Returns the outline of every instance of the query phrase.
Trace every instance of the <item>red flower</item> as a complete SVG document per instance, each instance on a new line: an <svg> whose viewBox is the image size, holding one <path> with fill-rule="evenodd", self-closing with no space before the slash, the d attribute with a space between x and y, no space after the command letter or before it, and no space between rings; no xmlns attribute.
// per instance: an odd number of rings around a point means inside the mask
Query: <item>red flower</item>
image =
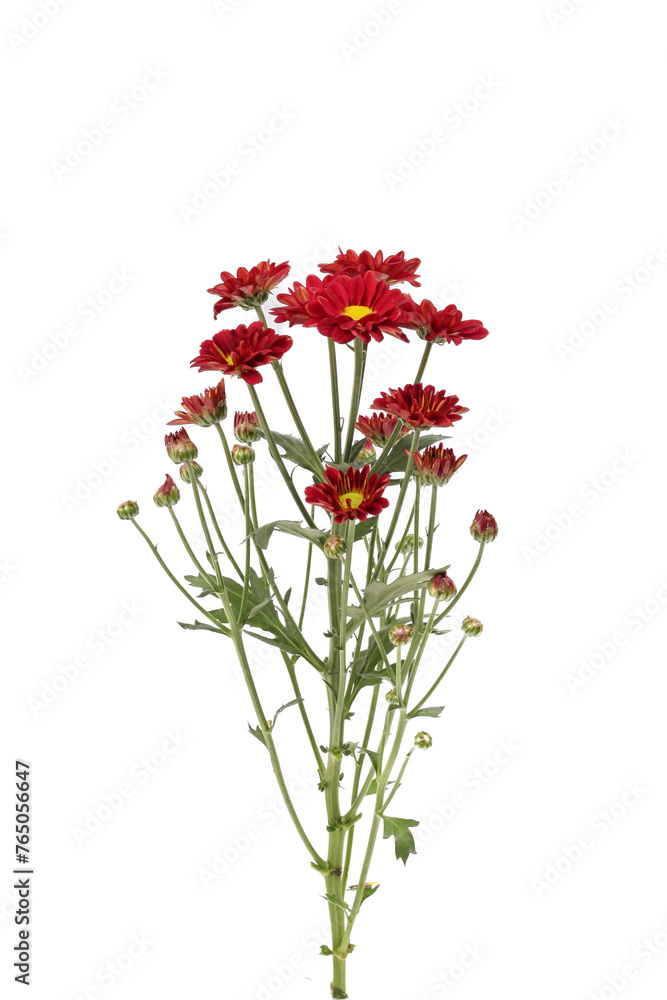
<svg viewBox="0 0 667 1000"><path fill-rule="evenodd" d="M333 277L324 279L316 292L313 284L314 294L306 304L309 319L304 325L317 327L319 332L339 343L348 343L356 337L367 343L373 340L382 342L385 332L406 342L409 338L399 329L404 316L403 307L405 296L400 290L389 288L386 282L377 280L372 272L368 271L363 277Z"/></svg>
<svg viewBox="0 0 667 1000"><path fill-rule="evenodd" d="M386 410L412 427L450 427L469 409L458 405L459 396L446 396L445 390L437 390L431 385L424 386L420 383L383 393L371 405L371 409Z"/></svg>
<svg viewBox="0 0 667 1000"><path fill-rule="evenodd" d="M390 475L369 474L371 466L367 465L360 469L349 468L345 473L328 465L325 470L325 482L306 487L305 498L308 503L316 505L334 514L335 522L340 523L351 520L365 521L368 516L379 515L383 509L389 506L389 502L382 495L390 480Z"/></svg>
<svg viewBox="0 0 667 1000"><path fill-rule="evenodd" d="M277 295L277 301L281 302L284 306L273 308L271 312L277 322L289 322L290 327L296 324L306 325L310 317L306 307L322 285L322 279L315 275L309 275L306 279L306 286L297 281L289 292Z"/></svg>
<svg viewBox="0 0 667 1000"><path fill-rule="evenodd" d="M381 412L372 414L370 417L364 416L359 417L355 426L363 434L373 442L377 447L384 447L389 440L396 426L397 418L393 416ZM399 440L409 433L409 429L401 424L399 435Z"/></svg>
<svg viewBox="0 0 667 1000"><path fill-rule="evenodd" d="M247 326L241 324L233 330L226 329L216 333L212 339L204 341L200 347L200 353L191 363L191 367L198 367L199 371L217 370L229 375L236 375L248 383L255 384L262 382L262 376L256 371L258 367L279 359L291 348L293 342L290 336L279 336L271 329L266 329L261 321L256 321Z"/></svg>
<svg viewBox="0 0 667 1000"><path fill-rule="evenodd" d="M339 247L340 252L335 261L331 263L324 263L319 265L321 271L327 274L352 277L359 276L363 277L368 271L373 272L377 280L383 280L390 284L407 281L414 286L419 286L418 275L415 273L421 262L419 258L406 259L403 251L385 258L380 250L374 256L368 251L362 251L360 255L351 250L345 252Z"/></svg>
<svg viewBox="0 0 667 1000"><path fill-rule="evenodd" d="M183 410L175 410L176 419L167 422L168 425L191 424L196 424L200 426L209 426L220 423L227 416L226 392L223 378L217 386L206 389L203 394L182 398Z"/></svg>
<svg viewBox="0 0 667 1000"><path fill-rule="evenodd" d="M452 449L439 444L425 449L421 452L414 453L414 468L421 481L424 485L439 486L446 484L467 459L467 454L456 458Z"/></svg>
<svg viewBox="0 0 667 1000"><path fill-rule="evenodd" d="M405 314L403 325L416 331L421 339L439 344L450 343L460 345L463 340L479 340L488 336L488 331L479 320L462 321L462 313L453 303L438 311L430 300L424 299L419 305L406 295L404 303Z"/></svg>
<svg viewBox="0 0 667 1000"><path fill-rule="evenodd" d="M257 305L261 305L267 300L269 292L286 277L290 270L289 262L274 264L266 260L248 270L242 267L238 268L236 276L227 271L220 272L221 282L208 290L209 293L220 296L219 300L214 304L214 319L221 311L238 306L244 309L252 309Z"/></svg>

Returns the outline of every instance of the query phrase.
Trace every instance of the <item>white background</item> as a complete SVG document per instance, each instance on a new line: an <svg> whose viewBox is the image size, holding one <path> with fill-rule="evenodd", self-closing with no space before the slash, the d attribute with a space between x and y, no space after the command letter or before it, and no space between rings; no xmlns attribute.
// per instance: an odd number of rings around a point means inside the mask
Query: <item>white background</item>
<svg viewBox="0 0 667 1000"><path fill-rule="evenodd" d="M29 759L34 773L34 996L50 1000L85 997L319 998L328 995L329 961L314 956L327 924L320 882L278 802L267 756L245 729L252 712L228 646L207 633L182 632L175 621L192 619L137 534L114 514L119 501L136 496L143 508L142 522L180 572L186 571L167 518L150 500L169 465L161 440L173 403L213 382L187 368L201 341L216 331L208 288L222 269L290 258L298 278L341 246L421 256L422 294L483 320L491 334L485 341L435 350L429 377L470 407L453 440L471 458L444 493L438 551L460 584L476 552L467 528L477 506L493 511L501 528L461 609L486 623L447 679L444 717L431 725L435 746L413 762L395 812L421 820L419 852L404 869L383 841L372 870L382 889L362 910L348 971L351 997L422 998L654 998L664 993L667 971L664 619L667 573L664 539L664 351L658 299L665 282L663 34L654 3L612 0L556 1L376 3L238 0L213 4L7 0L2 10L3 172L1 217L4 461L1 606L3 611L1 977L12 980L12 769L15 756ZM328 435L326 345L316 332L297 329L285 371L319 440ZM365 399L410 380L420 347L373 346ZM214 431L195 434L217 503L240 537ZM290 781L312 773L296 714L284 715L278 733ZM258 680L270 709L290 693L280 659L263 660ZM128 780L134 794L82 843L76 829ZM308 777L296 803L322 844L321 798ZM280 488L263 473L262 520L293 514ZM261 390L275 426L290 429L269 371ZM297 542L270 550L285 580L304 551ZM218 853L234 858L238 859L206 889L200 875ZM54 682L82 654L88 663L46 704ZM158 752L171 731L188 738L166 759ZM249 405L244 385L230 382L231 409ZM82 141L104 118L111 122L92 151ZM125 961L134 934L151 942L137 959ZM163 765L145 782L141 760L156 753ZM479 956L453 989L466 947ZM589 847L575 864L564 856L583 835ZM504 764L492 763L502 741L516 749ZM224 188L224 170L232 159L241 166ZM304 675L310 704L322 696ZM98 970L120 960L123 976ZM446 810L457 792L466 805Z"/></svg>

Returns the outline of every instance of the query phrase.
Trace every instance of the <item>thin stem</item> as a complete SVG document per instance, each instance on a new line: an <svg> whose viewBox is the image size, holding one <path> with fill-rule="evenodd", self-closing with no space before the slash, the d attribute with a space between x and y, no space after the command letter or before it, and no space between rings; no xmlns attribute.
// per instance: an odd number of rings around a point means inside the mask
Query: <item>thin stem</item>
<svg viewBox="0 0 667 1000"><path fill-rule="evenodd" d="M239 577L243 580L243 574L239 566L233 556L225 540L220 528L210 499L206 488L200 482L200 488L204 496L210 517L217 535L225 553Z"/></svg>
<svg viewBox="0 0 667 1000"><path fill-rule="evenodd" d="M433 683L424 696L414 707L410 709L409 716L414 717L415 713L421 708L438 686L453 663L468 637L465 634L460 641L454 652L434 683Z"/></svg>
<svg viewBox="0 0 667 1000"><path fill-rule="evenodd" d="M447 606L443 612L436 618L435 625L438 625L451 611L463 595L474 577L480 564L485 546L485 542L480 542L478 554L474 564L466 580L453 599Z"/></svg>
<svg viewBox="0 0 667 1000"><path fill-rule="evenodd" d="M350 813L354 815L360 803L357 798L365 755L361 748L358 759L355 763L355 771L352 788ZM371 736L379 695L379 685L374 685L368 717L363 738L363 748L367 747ZM355 828L353 825L348 832L343 873L343 887L346 886L349 875ZM362 802L367 792L367 788L361 800ZM372 779L372 766L371 768L371 781Z"/></svg>
<svg viewBox="0 0 667 1000"><path fill-rule="evenodd" d="M295 664L290 658L287 653L283 653L283 657L296 698L299 699L298 704L299 709L309 741L315 757L319 777L320 781L324 780L326 769L306 711L296 675Z"/></svg>
<svg viewBox="0 0 667 1000"><path fill-rule="evenodd" d="M213 544L209 529L202 506L199 491L200 487L191 461L185 463L188 470L190 478L190 484L192 488L198 514L202 527L206 541L211 562L214 568L217 582L220 589L224 586L222 574L220 570L217 554Z"/></svg>
<svg viewBox="0 0 667 1000"><path fill-rule="evenodd" d="M242 512L244 512L244 498L238 477L237 468L233 461L230 448L224 431L220 423L215 425L224 449L225 456L229 471Z"/></svg>
<svg viewBox="0 0 667 1000"><path fill-rule="evenodd" d="M245 623L245 615L248 602L250 582L251 554L251 535L253 528L251 512L250 482L248 464L243 466L244 483L245 513L245 530L246 534L245 545L245 565L244 580L239 617L241 623Z"/></svg>
<svg viewBox="0 0 667 1000"><path fill-rule="evenodd" d="M324 466L312 443L302 420L290 391L288 385L281 363L277 361L272 361L271 366L276 374L279 384L291 415L299 432L301 439L309 454L313 465L312 471L321 478L324 478Z"/></svg>
<svg viewBox="0 0 667 1000"><path fill-rule="evenodd" d="M340 403L337 362L335 344L332 338L326 338L328 343L328 348L333 416L334 444L334 460L336 464L341 463L342 451L342 431L340 411Z"/></svg>
<svg viewBox="0 0 667 1000"><path fill-rule="evenodd" d="M377 562L374 577L375 579L378 574L392 538L396 527L405 496L411 477L414 459L414 453L418 448L420 433L420 428L415 428L412 439L409 456L405 473L399 491L388 533L383 543Z"/></svg>
<svg viewBox="0 0 667 1000"><path fill-rule="evenodd" d="M415 653L411 645L410 653L406 659L406 667L408 671L408 680L406 688L405 701L407 703L421 658L423 654L428 638L433 628L438 606L438 602L434 602L426 627L420 639Z"/></svg>
<svg viewBox="0 0 667 1000"><path fill-rule="evenodd" d="M419 367L414 380L414 384L418 384L421 383L428 360L433 347L433 342L426 342Z"/></svg>
<svg viewBox="0 0 667 1000"><path fill-rule="evenodd" d="M283 462L263 411L256 391L253 385L248 384L249 392L263 432L267 442L271 456L278 467L282 477L303 518L310 527L317 528L316 524L308 512Z"/></svg>
<svg viewBox="0 0 667 1000"><path fill-rule="evenodd" d="M400 786L401 780L405 772L406 768L411 756L416 748L414 745L408 752L395 780L394 781L392 790L388 796L383 802L382 809L383 814L398 790Z"/></svg>
<svg viewBox="0 0 667 1000"><path fill-rule="evenodd" d="M179 536L186 551L208 587L215 592L216 586L215 581L211 578L200 562L192 549L179 521L171 505L168 509Z"/></svg>
<svg viewBox="0 0 667 1000"><path fill-rule="evenodd" d="M344 453L344 461L349 462L358 414L364 374L366 354L366 345L357 337L354 346L355 355L353 384Z"/></svg>
<svg viewBox="0 0 667 1000"><path fill-rule="evenodd" d="M156 546L134 518L132 518L132 523L146 541L161 567L172 582L191 604L215 625L216 629L228 637L232 634L210 613L201 605L195 599L185 588L170 570L160 555Z"/></svg>

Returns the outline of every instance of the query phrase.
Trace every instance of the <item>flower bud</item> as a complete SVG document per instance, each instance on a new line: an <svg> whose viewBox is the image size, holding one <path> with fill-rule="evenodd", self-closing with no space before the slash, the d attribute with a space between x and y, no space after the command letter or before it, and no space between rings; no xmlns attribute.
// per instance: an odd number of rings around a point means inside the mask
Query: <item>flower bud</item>
<svg viewBox="0 0 667 1000"><path fill-rule="evenodd" d="M455 596L457 592L457 588L453 580L444 572L436 575L427 583L427 590L431 597L438 601L445 600L449 600Z"/></svg>
<svg viewBox="0 0 667 1000"><path fill-rule="evenodd" d="M415 746L421 749L429 749L432 745L432 738L430 734L424 731L420 731L415 735L414 742Z"/></svg>
<svg viewBox="0 0 667 1000"><path fill-rule="evenodd" d="M468 616L463 621L461 626L462 630L466 636L475 637L480 635L483 629L483 625L478 619Z"/></svg>
<svg viewBox="0 0 667 1000"><path fill-rule="evenodd" d="M409 534L401 541L397 542L395 548L404 554L408 554L414 550L414 534ZM424 543L424 539L420 536L418 539L418 548L421 549Z"/></svg>
<svg viewBox="0 0 667 1000"><path fill-rule="evenodd" d="M328 558L333 559L337 559L341 557L345 554L347 547L345 539L341 535L332 534L325 539L323 547Z"/></svg>
<svg viewBox="0 0 667 1000"><path fill-rule="evenodd" d="M363 464L370 464L376 461L376 450L373 441L368 437L359 452L356 461Z"/></svg>
<svg viewBox="0 0 667 1000"><path fill-rule="evenodd" d="M393 688L386 693L386 701L390 704L398 704L399 698L396 690L397 689Z"/></svg>
<svg viewBox="0 0 667 1000"><path fill-rule="evenodd" d="M187 465L183 464L179 470L180 478L185 482L189 484L190 482L190 473ZM191 466L196 478L200 478L203 472L203 469L199 463L195 461L191 461Z"/></svg>
<svg viewBox="0 0 667 1000"><path fill-rule="evenodd" d="M158 489L153 497L155 504L159 507L170 507L176 504L180 498L180 492L171 475L167 474L165 481Z"/></svg>
<svg viewBox="0 0 667 1000"><path fill-rule="evenodd" d="M238 444L233 446L231 453L233 461L237 465L246 465L254 462L255 456L255 451L248 445Z"/></svg>
<svg viewBox="0 0 667 1000"><path fill-rule="evenodd" d="M478 510L470 527L470 531L473 538L477 541L486 543L491 542L497 537L498 531L498 526L496 520L488 511L482 510Z"/></svg>
<svg viewBox="0 0 667 1000"><path fill-rule="evenodd" d="M393 626L389 633L389 637L392 643L396 646L403 645L410 641L413 633L413 628L411 625L401 624Z"/></svg>
<svg viewBox="0 0 667 1000"><path fill-rule="evenodd" d="M197 447L190 438L185 428L180 428L179 431L165 435L165 444L168 455L175 463L179 465L184 462L191 461L196 458L198 454Z"/></svg>
<svg viewBox="0 0 667 1000"><path fill-rule="evenodd" d="M135 501L126 501L121 503L117 509L117 513L120 519L127 520L131 519L138 515L139 511L139 504Z"/></svg>
<svg viewBox="0 0 667 1000"><path fill-rule="evenodd" d="M245 444L250 444L261 439L262 435L258 417L256 412L240 411L236 411L234 418L234 434L238 442Z"/></svg>

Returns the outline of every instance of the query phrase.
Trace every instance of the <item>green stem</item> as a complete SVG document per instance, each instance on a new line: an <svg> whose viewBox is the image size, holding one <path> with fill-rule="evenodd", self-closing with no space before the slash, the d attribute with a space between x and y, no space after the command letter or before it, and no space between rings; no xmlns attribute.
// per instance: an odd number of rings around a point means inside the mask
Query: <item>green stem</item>
<svg viewBox="0 0 667 1000"><path fill-rule="evenodd" d="M248 602L250 582L251 554L251 535L253 528L251 512L251 505L249 471L248 465L243 466L244 483L245 533L246 533L245 546L245 567L243 588L239 616L240 623L245 623L245 616Z"/></svg>
<svg viewBox="0 0 667 1000"><path fill-rule="evenodd" d="M267 442L271 456L278 467L282 477L303 518L310 527L317 528L316 524L310 515L297 491L280 455L259 400L257 393L253 385L248 384L249 392L263 432Z"/></svg>
<svg viewBox="0 0 667 1000"><path fill-rule="evenodd" d="M227 557L230 561L234 569L240 578L243 579L243 574L239 566L233 556L225 540L220 528L210 499L206 488L200 482L200 488L204 496L208 511L215 530L220 542Z"/></svg>
<svg viewBox="0 0 667 1000"><path fill-rule="evenodd" d="M460 641L454 652L434 683L433 683L424 696L414 707L410 709L409 717L414 717L415 713L421 708L437 688L456 658L467 638L465 634Z"/></svg>
<svg viewBox="0 0 667 1000"><path fill-rule="evenodd" d="M355 771L352 788L350 813L355 816L359 803L357 799L364 760L366 755L361 749L355 765ZM363 738L363 748L367 747L371 736L379 695L379 685L374 685L368 717ZM348 880L352 854L355 826L352 826L348 831L342 880L344 891ZM371 768L371 781L372 779L372 766Z"/></svg>
<svg viewBox="0 0 667 1000"><path fill-rule="evenodd" d="M190 484L192 488L198 514L208 548L210 560L214 568L219 590L224 586L222 574L220 570L218 558L204 513L199 492L200 487L191 461L185 463L188 470L190 478Z"/></svg>
<svg viewBox="0 0 667 1000"><path fill-rule="evenodd" d="M292 661L287 653L283 652L283 659L289 675L296 698L299 699L298 704L299 709L310 744L314 754L320 781L325 779L326 769L306 710L296 674L295 663Z"/></svg>
<svg viewBox="0 0 667 1000"><path fill-rule="evenodd" d="M327 338L328 346L333 417L334 441L334 460L336 464L341 463L342 451L342 429L340 413L340 401L336 352L335 343L332 338Z"/></svg>
<svg viewBox="0 0 667 1000"><path fill-rule="evenodd" d="M215 425L224 449L225 456L229 471L242 512L244 512L244 498L238 477L237 468L233 461L230 448L222 426L219 423Z"/></svg>
<svg viewBox="0 0 667 1000"><path fill-rule="evenodd" d="M169 507L168 509L179 536L186 551L208 587L215 592L216 588L215 581L209 575L200 562L191 547L188 540L172 507Z"/></svg>
<svg viewBox="0 0 667 1000"><path fill-rule="evenodd" d="M383 803L382 809L383 815L391 801L398 790L400 784L408 763L412 754L416 748L414 745L408 752L395 780L393 786L392 790Z"/></svg>
<svg viewBox="0 0 667 1000"><path fill-rule="evenodd" d="M358 414L364 375L366 352L366 346L359 338L355 338L355 344L354 348L355 354L353 384L344 453L344 461L349 462Z"/></svg>
<svg viewBox="0 0 667 1000"><path fill-rule="evenodd" d="M191 595L174 575L168 567L160 555L156 546L134 518L132 518L132 523L146 541L161 567L172 582L194 607L199 611L223 634L228 637L232 634L211 614L201 605Z"/></svg>
<svg viewBox="0 0 667 1000"><path fill-rule="evenodd" d="M324 479L324 466L311 441L297 408L288 386L281 363L277 361L272 361L271 366L276 374L279 384L291 415L299 432L301 439L309 454L313 465L312 471L320 478Z"/></svg>
<svg viewBox="0 0 667 1000"><path fill-rule="evenodd" d="M433 347L433 342L426 342L418 370L414 380L414 384L418 384L421 383L428 360Z"/></svg>
<svg viewBox="0 0 667 1000"><path fill-rule="evenodd" d="M435 620L435 625L438 625L451 611L463 595L474 577L480 564L485 546L484 541L479 544L479 549L477 557L469 574L463 585L459 590L453 600L449 603L445 609Z"/></svg>
<svg viewBox="0 0 667 1000"><path fill-rule="evenodd" d="M415 428L413 434L410 452L405 473L399 491L388 533L384 541L378 558L374 575L374 579L377 577L395 530L401 510L406 492L410 481L414 462L414 453L418 448L420 433L420 428ZM417 526L415 526L415 532L417 532Z"/></svg>

